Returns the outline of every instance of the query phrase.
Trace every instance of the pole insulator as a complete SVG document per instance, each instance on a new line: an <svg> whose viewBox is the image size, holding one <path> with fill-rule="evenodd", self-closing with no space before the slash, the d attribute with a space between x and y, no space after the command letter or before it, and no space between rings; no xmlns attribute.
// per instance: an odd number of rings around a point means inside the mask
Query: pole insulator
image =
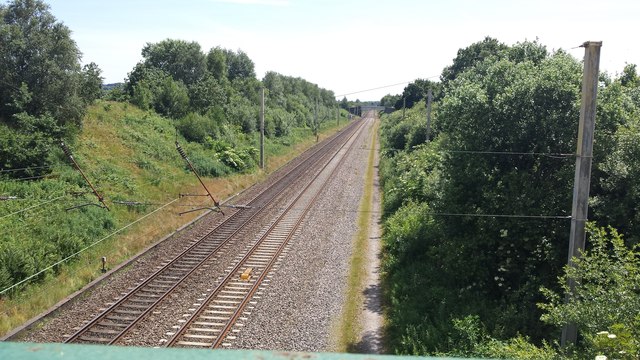
<svg viewBox="0 0 640 360"><path fill-rule="evenodd" d="M90 187L92 191L102 205L102 207L110 211L109 207L107 205L104 200L104 198L96 189L86 176L77 163L74 158L70 150L62 140L60 144L63 151L69 159L73 165L75 169L79 172L86 182ZM77 207L73 207L66 210L69 210Z"/></svg>
<svg viewBox="0 0 640 360"><path fill-rule="evenodd" d="M189 161L189 160L185 152L182 147L181 147L177 141L176 142L176 148L179 153L184 160Z"/></svg>
<svg viewBox="0 0 640 360"><path fill-rule="evenodd" d="M182 148L179 144L177 140L176 143L175 141L177 151L179 152L181 156L187 163L190 169L194 174L196 176L200 183L207 193L207 194L213 202L215 207L219 209L224 216L224 212L220 209L220 205L218 201L215 199L202 180L199 175L195 168L188 158L186 154Z"/></svg>
<svg viewBox="0 0 640 360"><path fill-rule="evenodd" d="M60 144L63 151L68 158L73 161L73 156L71 152L64 142L61 142Z"/></svg>

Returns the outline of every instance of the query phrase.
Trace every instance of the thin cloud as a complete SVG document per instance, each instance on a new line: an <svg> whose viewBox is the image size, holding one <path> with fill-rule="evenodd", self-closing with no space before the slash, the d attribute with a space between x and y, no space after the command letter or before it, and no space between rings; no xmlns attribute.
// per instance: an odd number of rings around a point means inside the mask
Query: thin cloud
<svg viewBox="0 0 640 360"><path fill-rule="evenodd" d="M215 2L235 4L244 5L254 5L275 6L282 7L290 5L290 0L212 0Z"/></svg>

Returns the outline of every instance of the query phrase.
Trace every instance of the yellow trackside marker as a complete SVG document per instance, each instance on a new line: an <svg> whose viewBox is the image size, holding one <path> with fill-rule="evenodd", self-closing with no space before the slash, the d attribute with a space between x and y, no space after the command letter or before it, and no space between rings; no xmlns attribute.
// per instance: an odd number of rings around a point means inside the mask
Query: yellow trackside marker
<svg viewBox="0 0 640 360"><path fill-rule="evenodd" d="M249 280L251 276L252 268L250 267L248 268L246 268L242 274L240 276L241 279L244 280Z"/></svg>

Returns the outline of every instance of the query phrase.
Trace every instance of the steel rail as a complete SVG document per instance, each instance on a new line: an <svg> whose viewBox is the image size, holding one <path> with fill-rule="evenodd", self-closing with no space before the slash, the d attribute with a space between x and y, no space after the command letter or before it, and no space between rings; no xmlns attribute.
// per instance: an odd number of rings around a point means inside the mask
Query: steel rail
<svg viewBox="0 0 640 360"><path fill-rule="evenodd" d="M213 256L253 219L257 215L262 211L263 207L271 203L288 187L288 183L292 177L296 179L328 154L334 143L339 143L348 131L343 131L332 138L322 146L307 155L307 159L301 162L278 178L272 185L260 192L252 198L249 204L262 203L258 207L242 209L229 216L220 224L196 241L181 253L175 257L171 261L148 277L145 281L137 286L86 324L65 340L66 343L73 342L86 342L82 338L84 334L90 333L92 328L99 326L120 328L121 330L111 330L105 331L114 336L110 340L106 338L99 342L113 344L121 338L136 324L152 310L192 273ZM158 280L166 272L195 249L200 246L215 232L234 222L239 217L239 225L232 226L231 234L227 236L207 255L195 264L190 265L192 268L181 276L169 287L151 303L148 303L146 308L138 313L135 319L131 319L129 324L117 323L102 324L118 307L129 308L133 305L123 305L127 302L140 302L132 299L153 282ZM243 220L243 215L249 215ZM351 125L348 129L356 126Z"/></svg>
<svg viewBox="0 0 640 360"><path fill-rule="evenodd" d="M193 325L214 301L238 275L238 271L243 267L246 267L249 260L269 238L280 224L289 216L293 216L292 211L303 197L308 194L308 190L315 184L316 179L307 184L303 190L278 217L268 229L260 238L247 252L244 256L227 275L203 301L201 307L181 327L164 346L176 346ZM293 227L287 231L287 235L269 261L260 272L260 274L240 303L235 309L211 345L212 348L218 347L236 322L240 315L278 259L302 222L304 218L329 182L335 172L346 159L346 155L341 157L330 173L325 175L322 184L318 185L311 199L307 203L304 209L298 216ZM320 173L326 169L356 133L359 134L364 124L360 123L358 128L348 138L323 167Z"/></svg>

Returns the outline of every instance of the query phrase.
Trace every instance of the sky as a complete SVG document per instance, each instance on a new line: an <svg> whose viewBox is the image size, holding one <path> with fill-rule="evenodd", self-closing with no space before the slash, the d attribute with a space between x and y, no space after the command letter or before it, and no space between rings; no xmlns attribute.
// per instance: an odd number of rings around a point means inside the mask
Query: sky
<svg viewBox="0 0 640 360"><path fill-rule="evenodd" d="M257 76L260 80L267 71L275 71L288 76L301 77L335 93L340 100L345 94L349 100L379 100L386 94L400 94L407 83L419 78L437 80L443 68L451 64L458 50L490 36L510 45L527 40L537 40L551 51L563 48L578 59L583 59L584 49L577 47L586 41L602 41L600 69L614 75L621 72L627 62L640 65L640 47L635 43L640 15L640 1L632 0L593 1L555 0L522 1L516 0L368 0L44 0L51 8L53 15L71 29L72 35L83 55L82 63L96 62L102 71L105 83L123 82L136 63L142 60L141 51L145 44L158 42L168 38L199 42L204 52L216 46L234 50L242 49L254 61Z"/></svg>

